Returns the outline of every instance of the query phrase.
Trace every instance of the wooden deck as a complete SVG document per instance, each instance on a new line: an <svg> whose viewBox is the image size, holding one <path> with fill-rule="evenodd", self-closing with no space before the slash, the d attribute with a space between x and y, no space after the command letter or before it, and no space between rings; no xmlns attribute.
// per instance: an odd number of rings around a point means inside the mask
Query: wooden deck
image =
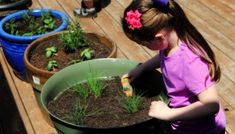
<svg viewBox="0 0 235 134"><path fill-rule="evenodd" d="M226 132L230 134L235 133L235 1L233 0L175 0L180 4L191 21L199 30L201 32L215 52L222 69L222 78L218 85L217 85L220 98L226 111L227 119L227 125ZM118 58L127 58L141 62L145 61L155 54L154 52L150 51L145 48L138 45L128 39L124 34L121 28L120 21L121 16L124 9L131 0L111 0L110 4L98 13L98 17L93 19L89 18L85 18L79 19L84 30L88 32L96 32L105 34L117 44L118 48ZM1 49L0 57L0 61L9 86L13 95L20 114L28 134L52 134L57 133L45 114L41 110L36 100L34 92L32 89L31 85L18 79L13 73L10 67L7 63ZM31 8L53 8L64 12L70 16L71 22L79 18L73 17L73 9L80 7L80 0L32 0L33 2Z"/></svg>

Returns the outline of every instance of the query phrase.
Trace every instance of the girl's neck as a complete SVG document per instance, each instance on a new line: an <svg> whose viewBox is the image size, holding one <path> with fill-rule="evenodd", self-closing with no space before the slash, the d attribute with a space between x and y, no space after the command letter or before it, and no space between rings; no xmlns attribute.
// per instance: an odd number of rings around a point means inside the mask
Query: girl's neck
<svg viewBox="0 0 235 134"><path fill-rule="evenodd" d="M167 47L164 51L165 56L170 56L171 55L179 49L180 43L181 42L178 36L174 30L170 31L172 32L169 32L168 36L167 40L168 38L168 49Z"/></svg>

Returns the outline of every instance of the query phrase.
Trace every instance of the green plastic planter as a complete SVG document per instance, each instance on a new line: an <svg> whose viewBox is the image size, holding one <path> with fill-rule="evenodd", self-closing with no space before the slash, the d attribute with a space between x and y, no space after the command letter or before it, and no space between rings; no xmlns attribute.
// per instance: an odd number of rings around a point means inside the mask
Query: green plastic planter
<svg viewBox="0 0 235 134"><path fill-rule="evenodd" d="M55 127L59 133L68 134L114 134L139 132L143 133L148 134L148 131L152 131L153 128L157 126L154 125L159 125L159 121L155 119L151 119L147 121L133 125L119 128L109 128L105 129L95 128L90 128L83 126L75 125L60 119L48 111L47 107L47 103L54 98L68 87L69 85L86 80L89 74L89 72L93 71L98 72L99 76L97 77L102 77L121 76L126 73L133 68L138 64L138 62L122 59L105 58L103 59L96 59L75 64L65 68L55 74L47 80L42 89L41 96L41 102L44 108L49 114L53 122Z"/></svg>

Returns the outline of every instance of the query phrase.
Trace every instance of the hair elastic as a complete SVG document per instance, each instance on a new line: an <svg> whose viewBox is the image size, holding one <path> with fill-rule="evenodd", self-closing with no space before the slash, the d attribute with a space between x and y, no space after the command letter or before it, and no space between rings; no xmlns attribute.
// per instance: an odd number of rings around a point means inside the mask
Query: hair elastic
<svg viewBox="0 0 235 134"><path fill-rule="evenodd" d="M154 6L155 6L161 10L161 11L166 12L168 9L169 0L152 0Z"/></svg>

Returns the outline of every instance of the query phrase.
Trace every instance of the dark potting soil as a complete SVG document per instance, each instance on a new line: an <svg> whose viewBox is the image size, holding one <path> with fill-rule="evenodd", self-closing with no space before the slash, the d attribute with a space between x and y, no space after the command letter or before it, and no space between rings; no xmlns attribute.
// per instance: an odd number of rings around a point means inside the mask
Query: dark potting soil
<svg viewBox="0 0 235 134"><path fill-rule="evenodd" d="M122 127L132 125L146 121L152 119L148 116L148 112L151 102L157 98L155 97L151 97L149 98L142 96L141 104L138 112L131 114L125 111L120 103L120 101L124 96L121 85L119 76L114 78L116 79L102 80L105 85L105 87L101 97L95 98L93 95L89 96L89 104L87 108L88 113L97 112L97 114L90 116L83 117L80 122L76 122L73 117L74 107L78 101L76 100L83 100L79 96L75 91L70 89L66 90L55 99L49 102L47 107L54 115L68 122L72 122L73 124L77 124L83 126L94 128L107 128Z"/></svg>
<svg viewBox="0 0 235 134"><path fill-rule="evenodd" d="M69 52L65 52L62 44L62 40L58 37L60 36L54 36L48 40L46 40L44 41L33 50L30 55L31 55L29 60L32 65L38 68L46 70L47 65L49 61L54 60L56 60L58 64L58 68L57 68L53 71L57 71L62 69L71 64L69 64L72 60L76 60L81 59L80 54L84 49L88 48L95 51L93 59L94 58L105 58L109 56L107 55L110 55L111 51L110 49L100 42L100 41L97 37L93 36L87 36L88 42L89 43L88 46L80 48L73 52L67 53ZM45 55L45 49L53 46L54 46L58 48L58 50L57 55L47 58Z"/></svg>

